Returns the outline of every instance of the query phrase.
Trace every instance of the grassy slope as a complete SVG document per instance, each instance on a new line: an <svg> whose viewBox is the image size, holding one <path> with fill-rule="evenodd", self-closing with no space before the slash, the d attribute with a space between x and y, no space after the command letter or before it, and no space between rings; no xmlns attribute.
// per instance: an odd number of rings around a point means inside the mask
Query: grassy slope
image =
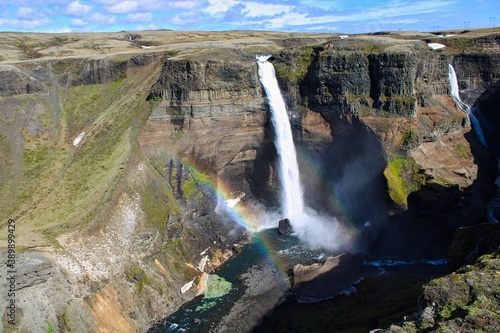
<svg viewBox="0 0 500 333"><path fill-rule="evenodd" d="M2 199L7 199L8 203L2 206L2 215L15 218L17 222L17 244L23 246L55 245L54 237L62 232L91 220L108 199L121 176L135 142L136 135L148 114L151 106L146 101L146 97L161 67L153 65L128 73L127 77L113 83L70 87L59 91L62 114L57 121L56 131L47 131L42 135L32 135L23 130L23 136L25 141L20 168L10 168L10 172L15 174L14 181L2 183ZM45 110L37 117L42 121L51 119L55 108L46 97L41 96L46 105ZM87 132L78 148L73 147L73 139L82 131ZM19 96L29 100L32 96ZM2 148L9 154L8 148ZM50 128L48 122L45 127ZM7 231L0 234L7 235Z"/></svg>

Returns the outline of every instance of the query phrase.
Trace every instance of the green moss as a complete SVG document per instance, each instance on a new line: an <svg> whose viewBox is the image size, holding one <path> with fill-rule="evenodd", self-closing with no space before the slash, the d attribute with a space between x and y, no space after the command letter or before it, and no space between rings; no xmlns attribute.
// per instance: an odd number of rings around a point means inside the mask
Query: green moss
<svg viewBox="0 0 500 333"><path fill-rule="evenodd" d="M62 99L64 104L65 114L69 131L74 133L81 130L97 120L98 116L112 104L114 100L118 97L117 93L123 83L123 79L112 83L106 84L82 85L70 87Z"/></svg>
<svg viewBox="0 0 500 333"><path fill-rule="evenodd" d="M163 251L171 256L183 259L187 256L187 251L184 249L182 240L179 236L178 238L172 238L167 242L163 245Z"/></svg>
<svg viewBox="0 0 500 333"><path fill-rule="evenodd" d="M152 181L145 185L136 185L135 192L139 193L141 200L141 206L142 210L145 214L146 224L151 226L155 226L161 230L159 231L166 232L166 223L170 215L180 215L180 210L175 201L174 195L168 186L166 182L158 181Z"/></svg>
<svg viewBox="0 0 500 333"><path fill-rule="evenodd" d="M413 149L417 147L420 141L418 129L414 128L410 128L403 136L401 140L401 146L403 150L407 150L408 151Z"/></svg>
<svg viewBox="0 0 500 333"><path fill-rule="evenodd" d="M365 41L364 40L363 45L360 46L365 54L378 54L384 51L384 46L381 44L374 41Z"/></svg>
<svg viewBox="0 0 500 333"><path fill-rule="evenodd" d="M275 62L274 65L277 78L290 82L295 84L300 82L305 76L311 63L313 54L313 47L307 47L302 49L301 48L298 58L291 62Z"/></svg>
<svg viewBox="0 0 500 333"><path fill-rule="evenodd" d="M425 177L418 173L419 169L414 159L410 157L406 157L390 155L388 164L384 171L384 175L388 184L389 195L394 202L399 205L405 207L407 206L407 198L410 193L416 191L425 184Z"/></svg>
<svg viewBox="0 0 500 333"><path fill-rule="evenodd" d="M459 155L467 159L470 159L471 157L469 154L470 150L470 146L468 146L468 144L457 143L459 144L454 145L453 148Z"/></svg>
<svg viewBox="0 0 500 333"><path fill-rule="evenodd" d="M197 170L192 168L187 168L188 177L184 182L182 188L182 196L185 201L199 201L203 199L204 195L202 189L203 186L209 185L211 181L210 177L203 173Z"/></svg>
<svg viewBox="0 0 500 333"><path fill-rule="evenodd" d="M462 53L466 52L471 49L471 39L462 37L450 37L443 41L440 42L444 44L448 47L451 48L460 53Z"/></svg>

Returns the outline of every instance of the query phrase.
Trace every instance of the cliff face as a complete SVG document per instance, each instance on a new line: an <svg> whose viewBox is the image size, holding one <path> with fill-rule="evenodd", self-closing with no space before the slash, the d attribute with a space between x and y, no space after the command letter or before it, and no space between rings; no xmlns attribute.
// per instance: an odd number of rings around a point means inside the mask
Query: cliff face
<svg viewBox="0 0 500 333"><path fill-rule="evenodd" d="M159 79L153 86L148 99L153 100L161 100L149 117L144 129L139 136L139 143L144 154L151 159L166 157L165 163L170 164L173 159L178 158L220 181L229 182L234 190L242 191L250 195L249 180L253 178L260 182L260 187L268 188L267 178L254 177L254 172L269 172L269 170L255 170L253 164L258 163L264 149L265 125L267 120L266 109L254 63L226 63L219 61L209 61L205 63L194 61L182 61L166 60Z"/></svg>
<svg viewBox="0 0 500 333"><path fill-rule="evenodd" d="M172 57L172 52L33 62L0 67L2 119L0 126L1 174L2 214L16 219L19 245L29 250L19 257L19 269L24 272L19 295L19 332L91 330L112 331L145 331L152 322L164 317L197 293L196 289L180 294L180 287L194 278L198 289L204 273L196 268L205 249L211 258L204 272L210 272L228 258L246 237L243 228L214 211L221 200L240 199L243 207L254 208L254 202L277 206L278 190L274 166L276 156L267 105L260 83L253 54L231 50L220 60L209 57ZM369 37L328 41L313 39L314 48L307 40L282 40L273 60L282 91L288 104L308 205L335 215L355 226L380 224L380 234L360 235L360 246L380 251L393 250L372 246L373 241L392 244L393 238L384 228L401 231L389 222L425 219L430 235L437 221L446 226L431 238L409 239L398 235L399 242L426 248L425 241L440 242L439 237L458 226L486 221L484 207L491 195L496 170L491 171L491 158L472 135L464 114L456 108L449 94L448 64L454 64L466 101L474 101L484 92L482 103L491 103L500 74L499 53L457 54L430 51L422 41ZM491 107L484 117L495 122L496 114ZM39 301L32 305L33 293Z"/></svg>

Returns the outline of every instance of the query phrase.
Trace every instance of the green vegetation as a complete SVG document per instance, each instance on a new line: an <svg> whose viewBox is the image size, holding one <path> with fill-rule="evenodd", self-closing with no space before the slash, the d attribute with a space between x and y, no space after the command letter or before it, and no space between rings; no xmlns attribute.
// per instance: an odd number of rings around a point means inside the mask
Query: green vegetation
<svg viewBox="0 0 500 333"><path fill-rule="evenodd" d="M99 115L110 106L118 95L123 80L121 80L108 84L103 84L83 85L71 87L63 99L67 123L69 132L77 134L76 131L80 131L91 124L96 121Z"/></svg>
<svg viewBox="0 0 500 333"><path fill-rule="evenodd" d="M385 47L379 42L373 41L364 41L362 48L363 52L367 54L378 54L383 52Z"/></svg>
<svg viewBox="0 0 500 333"><path fill-rule="evenodd" d="M49 323L47 329L47 333L55 333L54 329L51 324L52 323Z"/></svg>
<svg viewBox="0 0 500 333"><path fill-rule="evenodd" d="M458 154L467 159L470 159L471 157L469 153L470 151L470 146L468 146L468 144L457 143L459 144L454 145L453 148Z"/></svg>
<svg viewBox="0 0 500 333"><path fill-rule="evenodd" d="M151 285L152 283L150 279L143 270L139 267L135 266L136 267L131 267L127 269L126 268L125 274L127 278L130 282L134 283L135 287L135 290L136 294L140 294L142 292L144 285Z"/></svg>
<svg viewBox="0 0 500 333"><path fill-rule="evenodd" d="M388 165L384 171L384 175L387 181L389 189L389 194L392 200L398 205L406 207L407 205L407 198L410 193L419 190L425 183L425 176L418 173L419 168L414 159L410 157L406 157L389 155Z"/></svg>
<svg viewBox="0 0 500 333"><path fill-rule="evenodd" d="M418 129L414 128L409 128L408 130L403 136L400 143L403 150L408 151L412 150L418 146L420 142L419 133Z"/></svg>
<svg viewBox="0 0 500 333"><path fill-rule="evenodd" d="M198 201L202 200L204 195L203 194L202 187L205 186L210 185L211 179L210 177L196 169L192 168L187 168L187 172L188 176L184 182L182 188L182 195L184 200L187 201L193 200Z"/></svg>
<svg viewBox="0 0 500 333"><path fill-rule="evenodd" d="M500 254L497 252L480 257L475 264L462 267L454 273L431 281L423 287L423 298L428 305L432 304L437 314L437 322L435 328L439 325L440 331L444 332L462 330L480 332L497 332L500 324L500 305L495 291L500 287L500 277L498 273L500 266Z"/></svg>
<svg viewBox="0 0 500 333"><path fill-rule="evenodd" d="M12 171L10 181L0 183L2 192L8 199L1 201L1 214L15 219L30 231L20 234L19 246L51 245L59 248L56 239L60 234L72 229L77 225L82 226L95 218L112 197L115 188L122 178L126 166L136 143L135 138L154 105L145 100L149 90L161 68L151 66L112 83L60 88L59 97L61 108L57 113L51 96L22 96L9 98L9 103L19 103L19 111L11 126L21 130L24 143L22 150L14 151L10 141L15 132L10 133L8 139L0 137L6 144L1 147L2 153L11 155L10 161L19 161L17 165L4 165ZM167 203L175 202L169 194L167 188L158 187L159 193L144 197L144 207L160 204L158 211L145 209L148 222L157 223L176 209ZM27 115L38 118L38 123L45 125L45 132L29 132L23 128L35 120L25 119ZM79 68L83 64L79 61L61 63L59 70ZM73 147L73 139L83 131L87 132L78 147Z"/></svg>
<svg viewBox="0 0 500 333"><path fill-rule="evenodd" d="M296 84L300 82L305 76L311 63L313 55L313 47L305 47L299 51L298 58L291 62L292 61L273 62L277 78L286 80L291 83Z"/></svg>
<svg viewBox="0 0 500 333"><path fill-rule="evenodd" d="M170 215L180 215L180 209L176 204L174 196L166 182L160 180L152 182L142 187L137 186L135 190L139 195L141 199L141 206L142 210L145 214L146 220L146 224L158 227L161 231L166 232L166 223Z"/></svg>

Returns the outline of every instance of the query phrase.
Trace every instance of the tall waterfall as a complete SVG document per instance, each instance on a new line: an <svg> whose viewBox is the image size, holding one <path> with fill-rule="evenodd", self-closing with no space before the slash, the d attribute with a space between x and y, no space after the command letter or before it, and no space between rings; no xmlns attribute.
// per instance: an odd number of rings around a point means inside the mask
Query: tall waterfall
<svg viewBox="0 0 500 333"><path fill-rule="evenodd" d="M277 82L273 65L267 61L271 55L257 55L259 70L259 78L265 90L271 111L272 122L276 133L275 144L278 156L278 176L282 187L281 196L281 204L283 216L289 218L293 223L293 218L302 214L304 209L303 196L303 192L300 179L295 148L292 135L291 127L286 107Z"/></svg>
<svg viewBox="0 0 500 333"><path fill-rule="evenodd" d="M472 111L470 107L461 100L459 91L458 82L455 70L450 63L448 66L448 75L450 83L451 89L451 94L457 106L463 111L467 114L473 127L477 137L484 146L487 146L485 140L484 135L482 129L478 120Z"/></svg>

